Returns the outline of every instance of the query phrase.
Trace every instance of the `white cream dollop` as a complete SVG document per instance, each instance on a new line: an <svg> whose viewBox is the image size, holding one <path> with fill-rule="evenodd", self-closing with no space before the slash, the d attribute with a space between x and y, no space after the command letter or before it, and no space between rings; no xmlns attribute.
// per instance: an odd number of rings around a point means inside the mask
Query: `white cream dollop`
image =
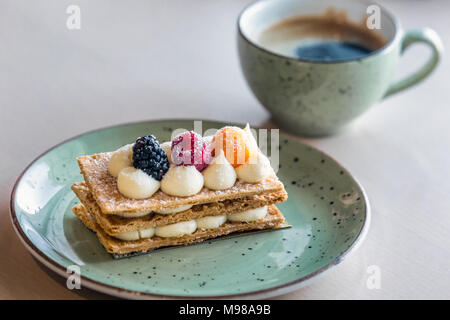
<svg viewBox="0 0 450 320"><path fill-rule="evenodd" d="M170 141L166 141L161 144L161 147L166 154L169 161L169 163L173 163L172 161L171 152L171 148L172 142Z"/></svg>
<svg viewBox="0 0 450 320"><path fill-rule="evenodd" d="M124 146L113 152L108 164L108 171L112 176L117 177L123 168L132 166L132 150L133 144L129 144Z"/></svg>
<svg viewBox="0 0 450 320"><path fill-rule="evenodd" d="M191 208L194 205L182 205L180 206L175 208L163 210L155 211L157 210L153 211L160 214L171 214L180 212L185 211Z"/></svg>
<svg viewBox="0 0 450 320"><path fill-rule="evenodd" d="M180 237L187 234L191 234L195 232L197 228L197 225L195 220L190 220L188 221L180 222L178 223L161 226L156 227L155 233L156 235L157 236L165 238L170 237Z"/></svg>
<svg viewBox="0 0 450 320"><path fill-rule="evenodd" d="M237 174L238 178L245 182L252 183L260 182L268 176L273 170L271 167L270 162L267 157L260 152L258 152L255 158L255 161L246 163L240 166L235 169Z"/></svg>
<svg viewBox="0 0 450 320"><path fill-rule="evenodd" d="M160 187L160 182L156 180L141 170L133 167L126 167L120 171L119 175L117 179L117 186L120 193L125 196L129 198L136 199L144 199L148 198L154 194Z"/></svg>
<svg viewBox="0 0 450 320"><path fill-rule="evenodd" d="M171 165L168 171L163 177L161 181L161 189L164 193L175 196L180 196L184 197L193 195L199 192L203 187L204 182L203 175L193 166L182 166Z"/></svg>
<svg viewBox="0 0 450 320"><path fill-rule="evenodd" d="M204 136L203 138L203 142L209 147L211 144L214 137L214 135L210 135L208 136Z"/></svg>
<svg viewBox="0 0 450 320"><path fill-rule="evenodd" d="M227 219L227 215L221 215L219 216L209 216L196 219L197 227L200 229L212 229L220 227L221 225L225 223Z"/></svg>
<svg viewBox="0 0 450 320"><path fill-rule="evenodd" d="M250 160L253 154L258 154L255 152L260 149L259 148L256 140L252 133L249 123L248 125L248 122L243 130L247 135L249 139L250 145L250 149L253 151L255 151L251 153L250 158Z"/></svg>
<svg viewBox="0 0 450 320"><path fill-rule="evenodd" d="M250 222L259 220L265 217L267 213L267 206L263 207L236 213L232 214L227 215L229 221L240 222Z"/></svg>
<svg viewBox="0 0 450 320"><path fill-rule="evenodd" d="M205 186L210 189L215 190L222 190L230 188L235 184L237 176L235 171L233 167L227 160L222 149L219 154L219 155L214 158L205 170L202 171Z"/></svg>

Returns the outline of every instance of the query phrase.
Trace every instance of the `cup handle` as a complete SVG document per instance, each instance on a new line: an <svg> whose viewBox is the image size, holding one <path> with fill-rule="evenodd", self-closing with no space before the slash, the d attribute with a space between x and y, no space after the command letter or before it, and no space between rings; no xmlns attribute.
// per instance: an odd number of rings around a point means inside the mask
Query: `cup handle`
<svg viewBox="0 0 450 320"><path fill-rule="evenodd" d="M408 88L418 83L427 77L435 68L440 60L443 53L443 45L441 40L437 33L433 30L425 27L424 29L408 31L402 36L401 45L401 54L411 45L415 43L425 43L431 48L432 54L428 61L418 70L412 74L392 84L388 89L383 98L384 98Z"/></svg>

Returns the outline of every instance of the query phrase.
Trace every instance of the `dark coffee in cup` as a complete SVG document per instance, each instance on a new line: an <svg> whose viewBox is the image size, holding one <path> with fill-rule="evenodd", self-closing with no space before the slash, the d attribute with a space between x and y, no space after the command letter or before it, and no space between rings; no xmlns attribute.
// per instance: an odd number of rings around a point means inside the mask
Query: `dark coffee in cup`
<svg viewBox="0 0 450 320"><path fill-rule="evenodd" d="M312 16L299 16L282 21L270 27L262 33L258 41L260 45L276 53L306 60L317 61L323 62L328 61L333 62L341 60L348 60L361 58L384 46L386 42L382 35L366 27L366 18L359 23L351 22L344 13L335 11L330 9L322 15Z"/></svg>

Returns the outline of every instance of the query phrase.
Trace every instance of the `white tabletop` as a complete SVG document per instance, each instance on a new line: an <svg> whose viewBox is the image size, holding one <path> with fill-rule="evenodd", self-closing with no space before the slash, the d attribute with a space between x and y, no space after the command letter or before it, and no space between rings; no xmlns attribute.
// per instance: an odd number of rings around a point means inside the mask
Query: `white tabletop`
<svg viewBox="0 0 450 320"><path fill-rule="evenodd" d="M0 170L0 298L44 298L103 298L107 297L89 290L69 291L64 285L64 280L35 261L16 237L9 220L9 197L14 181L27 164L43 151L65 139L89 130L125 122L163 118L193 118L243 122L248 121L254 125L270 125L270 116L258 103L248 89L240 71L236 47L236 16L248 1L153 0L131 1L47 1L3 0L0 5ZM333 271L307 287L283 296L288 299L336 299L450 298L450 135L447 130L450 117L450 72L448 59L444 59L434 74L420 85L384 101L362 116L344 133L328 138L303 140L330 154L352 172L366 189L372 204L372 223L367 238L360 248ZM440 34L445 44L450 41L450 1L381 1L402 20L405 29L430 26ZM402 75L415 68L426 59L428 51L419 45L410 49L403 58L398 74ZM81 9L81 30L68 30L66 26L68 4L78 4ZM367 285L373 270L379 271L381 281L379 289Z"/></svg>

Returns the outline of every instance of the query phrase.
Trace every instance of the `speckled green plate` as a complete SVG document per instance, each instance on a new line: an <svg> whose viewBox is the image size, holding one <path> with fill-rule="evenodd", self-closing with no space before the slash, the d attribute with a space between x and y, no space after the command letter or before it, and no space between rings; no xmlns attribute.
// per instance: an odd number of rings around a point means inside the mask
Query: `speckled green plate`
<svg viewBox="0 0 450 320"><path fill-rule="evenodd" d="M85 228L71 212L71 208L78 201L69 188L73 182L82 180L75 158L81 155L113 150L145 134L153 133L161 140L169 140L173 128L193 129L193 120L168 120L127 124L90 132L64 142L46 152L30 164L17 181L11 196L11 215L13 224L19 236L29 251L40 261L60 275L67 277L67 266L78 265L81 271L81 285L112 295L128 298L164 298L168 297L203 298L266 298L282 294L299 288L337 264L361 242L369 226L369 205L364 191L350 173L327 155L288 136L280 134L280 168L278 175L285 185L289 196L289 200L278 206L292 226L292 228L208 242L192 246L163 249L150 254L115 261L101 246L94 233ZM203 121L203 130L223 127L225 123Z"/></svg>

